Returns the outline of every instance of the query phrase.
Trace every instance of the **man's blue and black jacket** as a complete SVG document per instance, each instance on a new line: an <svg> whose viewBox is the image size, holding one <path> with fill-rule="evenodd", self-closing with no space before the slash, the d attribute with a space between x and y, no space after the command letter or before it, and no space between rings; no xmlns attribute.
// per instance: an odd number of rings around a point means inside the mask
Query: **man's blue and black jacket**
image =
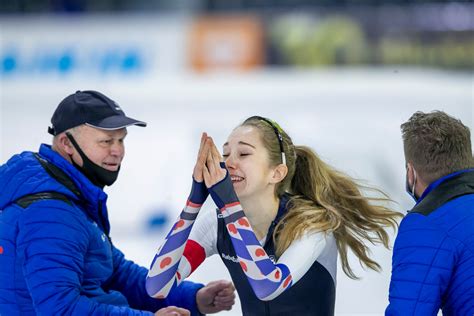
<svg viewBox="0 0 474 316"><path fill-rule="evenodd" d="M198 314L195 301L195 294L202 285L186 281L164 301L148 297L145 288L147 270L124 258L123 254L111 243L109 236L110 229L106 205L107 196L102 189L94 185L66 160L46 145L41 145L39 153L25 152L14 156L5 164L0 167L0 315L30 315L35 314L52 315L151 315L160 308L170 305L177 305L191 310L194 314Z"/></svg>
<svg viewBox="0 0 474 316"><path fill-rule="evenodd" d="M474 315L474 168L457 172L444 177L431 184L425 191L416 205L402 221L394 247L392 267L392 274L389 298L390 304L386 310L386 315L396 315L405 316L418 315L422 316L437 315L440 308L444 315L469 316Z"/></svg>

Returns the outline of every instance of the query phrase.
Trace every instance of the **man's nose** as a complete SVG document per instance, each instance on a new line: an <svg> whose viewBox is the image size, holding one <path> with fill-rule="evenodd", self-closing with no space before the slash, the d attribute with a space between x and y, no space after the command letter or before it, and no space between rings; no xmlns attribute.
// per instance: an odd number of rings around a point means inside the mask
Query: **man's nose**
<svg viewBox="0 0 474 316"><path fill-rule="evenodd" d="M116 156L122 156L124 153L124 147L123 143L117 142L115 142L111 147L111 155Z"/></svg>

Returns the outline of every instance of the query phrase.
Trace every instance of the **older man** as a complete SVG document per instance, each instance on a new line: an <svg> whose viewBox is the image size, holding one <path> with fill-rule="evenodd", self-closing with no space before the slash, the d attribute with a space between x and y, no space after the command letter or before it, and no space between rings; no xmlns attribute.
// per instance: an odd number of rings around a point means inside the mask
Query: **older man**
<svg viewBox="0 0 474 316"><path fill-rule="evenodd" d="M38 314L49 315L165 315L184 315L216 312L230 309L235 299L233 284L225 281L210 282L207 286L190 282L182 283L165 301L148 297L145 288L147 270L126 259L123 254L113 244L109 236L110 229L104 187L112 185L117 178L124 155L124 141L127 134L127 125L146 126L144 122L128 118L118 104L99 92L93 91L79 91L63 99L57 108L51 120L52 126L49 131L54 137L52 146L42 144L38 153L26 152L13 156L0 170L0 315Z"/></svg>

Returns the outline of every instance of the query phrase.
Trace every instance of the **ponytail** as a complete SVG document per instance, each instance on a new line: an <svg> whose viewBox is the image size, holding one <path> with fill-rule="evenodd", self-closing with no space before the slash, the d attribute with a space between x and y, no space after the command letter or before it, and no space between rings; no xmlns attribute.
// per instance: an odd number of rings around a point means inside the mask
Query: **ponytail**
<svg viewBox="0 0 474 316"><path fill-rule="evenodd" d="M396 229L398 225L397 218L402 217L400 213L392 211L384 206L371 204L370 202L385 202L390 201L386 195L379 190L357 184L348 176L336 170L320 159L316 153L306 146L294 146L296 155L294 173L288 190L292 195L288 203L289 211L275 229L274 238L276 242L276 253L278 257L288 248L292 241L302 236L305 232L320 231L331 232L335 237L341 259L344 272L352 279L358 279L348 263L348 248L359 258L362 265L377 271L381 270L380 265L369 257L370 251L364 240L374 244L382 244L389 249L389 237L384 228L390 227ZM374 198L366 197L361 194L361 189L367 189L381 193L382 198Z"/></svg>
<svg viewBox="0 0 474 316"><path fill-rule="evenodd" d="M321 160L313 150L305 146L294 146L290 137L279 125L268 119L257 116L253 116L245 120L241 126L251 126L259 130L263 144L268 152L270 166L276 166L284 162L281 153L285 154L288 171L287 175L275 188L275 196L280 197L286 193L290 193L291 197L288 203L288 211L278 224L273 235L276 247L275 252L278 257L286 250L293 241L308 232L328 232L334 235L341 258L343 270L351 279L357 279L348 262L348 253L349 249L358 257L362 265L377 271L381 269L380 265L369 257L370 251L368 246L364 242L368 241L372 244L382 244L389 249L389 237L385 229L389 227L396 229L398 225L397 219L403 215L378 204L391 201L386 195L379 190L359 185L348 176L336 170ZM380 198L365 197L361 193L361 189L375 191L381 194Z"/></svg>

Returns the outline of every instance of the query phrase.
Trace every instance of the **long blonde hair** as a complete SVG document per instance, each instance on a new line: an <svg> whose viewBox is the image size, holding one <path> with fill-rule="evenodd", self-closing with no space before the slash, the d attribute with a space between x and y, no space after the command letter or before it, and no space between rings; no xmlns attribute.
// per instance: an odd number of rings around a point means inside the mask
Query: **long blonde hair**
<svg viewBox="0 0 474 316"><path fill-rule="evenodd" d="M336 170L321 160L311 148L304 146L294 146L291 139L283 129L273 121L259 117L251 117L244 121L241 126L252 126L259 130L264 145L268 151L270 163L273 167L283 162L278 136L280 133L289 174L277 185L274 193L279 197L288 192L291 196L288 202L288 211L276 227L273 236L276 246L276 255L280 256L294 240L300 237L306 232L317 231L333 232L341 259L343 270L350 278L357 279L348 261L348 252L349 248L357 257L362 265L377 271L381 270L380 265L369 257L370 251L368 246L363 242L367 241L373 244L381 244L389 249L389 236L385 229L390 227L395 230L398 226L398 219L403 215L379 204L391 201L384 193L379 190L357 184L352 178ZM375 198L362 195L361 189L371 189L380 193L381 197Z"/></svg>

